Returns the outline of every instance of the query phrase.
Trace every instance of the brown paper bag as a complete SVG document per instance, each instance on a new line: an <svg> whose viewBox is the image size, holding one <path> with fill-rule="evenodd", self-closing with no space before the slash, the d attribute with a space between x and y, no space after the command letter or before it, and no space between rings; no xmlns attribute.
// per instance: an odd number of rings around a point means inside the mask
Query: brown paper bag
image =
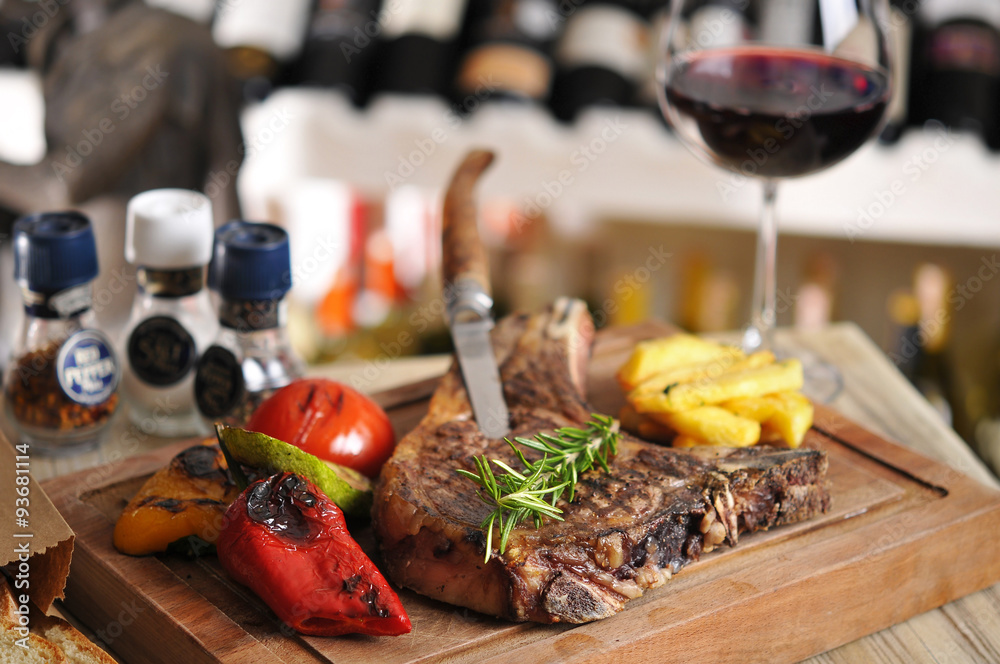
<svg viewBox="0 0 1000 664"><path fill-rule="evenodd" d="M30 475L31 462L37 453L22 445L12 445L0 432L0 548L0 564L11 577L10 582L15 599L25 596L43 612L48 610L54 599L63 597L74 544L74 534L37 482Z"/></svg>

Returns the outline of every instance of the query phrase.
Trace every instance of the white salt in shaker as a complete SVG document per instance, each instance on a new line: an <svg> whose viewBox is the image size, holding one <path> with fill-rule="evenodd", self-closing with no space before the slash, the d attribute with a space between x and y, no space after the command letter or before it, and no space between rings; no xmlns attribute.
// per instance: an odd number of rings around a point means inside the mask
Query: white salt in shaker
<svg viewBox="0 0 1000 664"><path fill-rule="evenodd" d="M218 331L218 322L205 283L205 268L212 255L214 231L211 201L201 193L178 189L161 189L143 192L128 202L125 256L137 269L138 290L130 317L123 334L121 352L125 364L122 381L122 393L128 403L130 420L145 433L171 437L203 435L207 430L196 408L193 392L195 367L201 352L212 343Z"/></svg>

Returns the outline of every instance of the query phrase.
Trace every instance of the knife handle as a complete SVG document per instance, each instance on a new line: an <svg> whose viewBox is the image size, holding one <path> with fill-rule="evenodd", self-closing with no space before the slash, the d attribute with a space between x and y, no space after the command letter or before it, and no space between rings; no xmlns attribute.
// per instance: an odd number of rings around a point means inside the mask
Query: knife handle
<svg viewBox="0 0 1000 664"><path fill-rule="evenodd" d="M491 289L487 254L480 240L477 224L477 211L474 189L478 179L494 159L494 152L478 149L468 153L454 175L445 194L442 221L442 252L443 274L446 289L454 289L461 284L464 289L473 288L491 299Z"/></svg>

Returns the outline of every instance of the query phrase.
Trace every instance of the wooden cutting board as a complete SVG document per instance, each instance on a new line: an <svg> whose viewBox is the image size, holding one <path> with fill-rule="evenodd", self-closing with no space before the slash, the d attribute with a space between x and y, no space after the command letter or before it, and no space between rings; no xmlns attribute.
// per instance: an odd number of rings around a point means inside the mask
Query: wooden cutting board
<svg viewBox="0 0 1000 664"><path fill-rule="evenodd" d="M284 628L251 592L229 580L214 557L192 561L170 556L136 558L120 555L111 544L116 516L144 480L190 443L180 443L143 456L52 480L43 485L78 536L65 604L130 664L219 662L422 662L439 661L540 662L632 660L664 662L717 661L772 662L799 661L1000 581L1000 556L995 555L995 535L1000 529L1000 494L945 466L874 435L822 406L805 445L828 452L833 504L830 512L807 522L742 537L737 548L713 551L612 618L581 626L510 624L403 591L399 594L413 622L413 633L396 639L359 636L324 638L299 636ZM664 334L665 326L653 323L599 333L590 370L590 396L595 409L615 414L624 400L612 376L638 340ZM378 394L400 436L420 421L435 379ZM375 550L369 528L357 534L367 551Z"/></svg>

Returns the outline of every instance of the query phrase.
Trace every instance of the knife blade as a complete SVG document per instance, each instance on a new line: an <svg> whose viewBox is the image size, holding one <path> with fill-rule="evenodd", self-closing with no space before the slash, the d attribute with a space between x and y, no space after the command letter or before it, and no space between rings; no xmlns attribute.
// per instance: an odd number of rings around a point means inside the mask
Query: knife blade
<svg viewBox="0 0 1000 664"><path fill-rule="evenodd" d="M493 160L493 152L473 149L465 158L455 173L446 192L442 220L442 262L449 324L463 378L477 424L485 436L498 439L509 433L509 413L505 402L498 368L490 337L490 331L493 326L491 293L487 255L479 237L475 200L473 191L480 176Z"/></svg>

